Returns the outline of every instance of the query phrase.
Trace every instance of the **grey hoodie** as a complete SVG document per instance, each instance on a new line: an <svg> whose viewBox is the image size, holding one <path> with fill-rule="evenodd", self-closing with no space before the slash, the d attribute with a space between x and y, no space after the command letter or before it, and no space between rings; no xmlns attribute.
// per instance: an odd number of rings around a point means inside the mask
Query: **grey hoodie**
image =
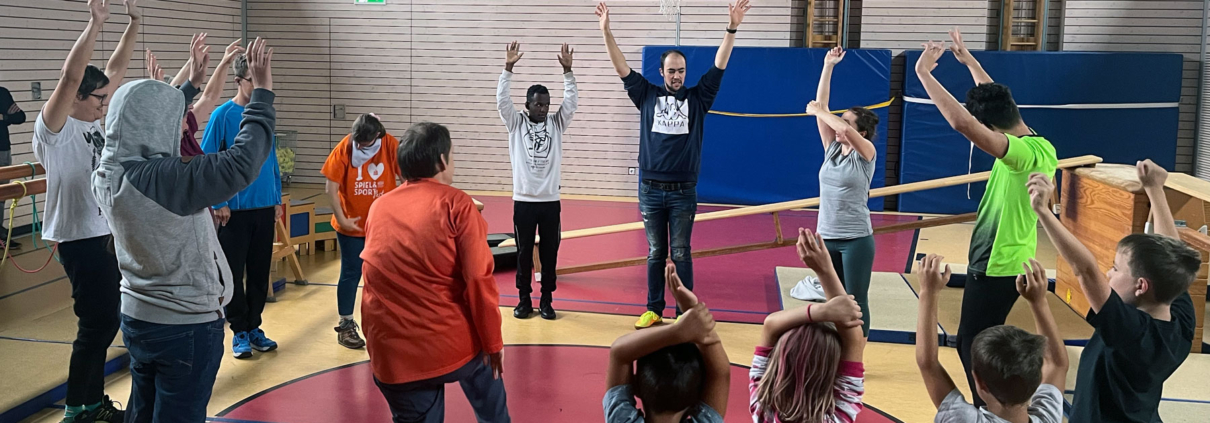
<svg viewBox="0 0 1210 423"><path fill-rule="evenodd" d="M220 245L208 207L230 198L254 181L271 150L275 121L274 92L258 89L254 91L244 113L240 131L231 147L223 152L187 158L180 157L180 130L186 103L199 91L188 82L179 89L155 80L142 80L121 85L110 104L106 122L107 136L99 167L93 174L93 190L112 231L121 274L122 313L138 320L161 324L193 324L213 321L223 317L223 308L232 296L231 272Z"/></svg>

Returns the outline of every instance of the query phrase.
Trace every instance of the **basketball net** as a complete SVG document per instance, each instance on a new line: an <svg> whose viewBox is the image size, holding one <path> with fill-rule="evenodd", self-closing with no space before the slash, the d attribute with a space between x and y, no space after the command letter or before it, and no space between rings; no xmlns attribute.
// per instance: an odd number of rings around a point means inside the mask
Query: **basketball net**
<svg viewBox="0 0 1210 423"><path fill-rule="evenodd" d="M670 21L674 21L680 12L681 0L660 0L660 12Z"/></svg>

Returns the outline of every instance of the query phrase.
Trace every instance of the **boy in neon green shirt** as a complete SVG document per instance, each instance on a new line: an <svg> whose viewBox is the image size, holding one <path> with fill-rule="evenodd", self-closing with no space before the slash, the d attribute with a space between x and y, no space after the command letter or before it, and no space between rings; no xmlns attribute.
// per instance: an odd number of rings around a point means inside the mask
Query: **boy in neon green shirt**
<svg viewBox="0 0 1210 423"><path fill-rule="evenodd" d="M1031 173L1041 173L1053 176L1058 162L1054 147L1024 123L1008 87L995 83L965 47L958 31L949 32L955 45L949 47L959 62L969 67L977 86L968 91L965 108L930 74L946 47L943 43L928 42L915 68L918 76L929 95L950 125L982 150L996 157L986 189L977 211L976 225L971 238L967 276L958 333L959 354L965 368L970 386L975 386L971 371L970 349L975 337L985 329L1003 324L1018 297L1015 282L1023 267L1036 254L1037 218L1032 209L1026 185ZM971 394L976 407L985 404L976 391Z"/></svg>

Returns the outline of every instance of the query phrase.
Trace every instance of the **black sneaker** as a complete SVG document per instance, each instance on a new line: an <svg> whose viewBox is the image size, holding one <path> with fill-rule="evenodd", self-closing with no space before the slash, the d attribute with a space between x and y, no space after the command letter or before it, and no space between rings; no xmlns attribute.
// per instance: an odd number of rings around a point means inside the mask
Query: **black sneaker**
<svg viewBox="0 0 1210 423"><path fill-rule="evenodd" d="M555 311L552 306L552 297L548 294L546 294L541 297L539 311L542 318L546 320L552 320L556 319L556 315Z"/></svg>
<svg viewBox="0 0 1210 423"><path fill-rule="evenodd" d="M531 298L527 295L523 295L518 301L517 305L514 309L514 317L520 319L526 319L532 316L533 310Z"/></svg>
<svg viewBox="0 0 1210 423"><path fill-rule="evenodd" d="M339 327L334 328L338 334L338 343L343 346L350 349L360 349L365 347L365 342L358 333L358 325L353 319L341 320Z"/></svg>
<svg viewBox="0 0 1210 423"><path fill-rule="evenodd" d="M10 240L7 247L11 250L18 250L22 248L22 244L15 240ZM5 247L5 243L3 239L0 239L0 251ZM1 236L4 232L0 232Z"/></svg>
<svg viewBox="0 0 1210 423"><path fill-rule="evenodd" d="M116 408L113 401L106 395L102 399L101 405L89 412L79 414L70 419L63 419L64 423L124 423L124 411Z"/></svg>

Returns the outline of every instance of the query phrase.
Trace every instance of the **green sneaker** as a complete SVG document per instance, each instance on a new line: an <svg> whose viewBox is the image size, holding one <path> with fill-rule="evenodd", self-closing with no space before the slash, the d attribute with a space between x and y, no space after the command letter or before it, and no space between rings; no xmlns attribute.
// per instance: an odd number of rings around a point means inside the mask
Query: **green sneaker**
<svg viewBox="0 0 1210 423"><path fill-rule="evenodd" d="M635 324L635 329L642 329L650 327L654 325L662 322L662 317L651 311L647 311L641 315L638 320Z"/></svg>

